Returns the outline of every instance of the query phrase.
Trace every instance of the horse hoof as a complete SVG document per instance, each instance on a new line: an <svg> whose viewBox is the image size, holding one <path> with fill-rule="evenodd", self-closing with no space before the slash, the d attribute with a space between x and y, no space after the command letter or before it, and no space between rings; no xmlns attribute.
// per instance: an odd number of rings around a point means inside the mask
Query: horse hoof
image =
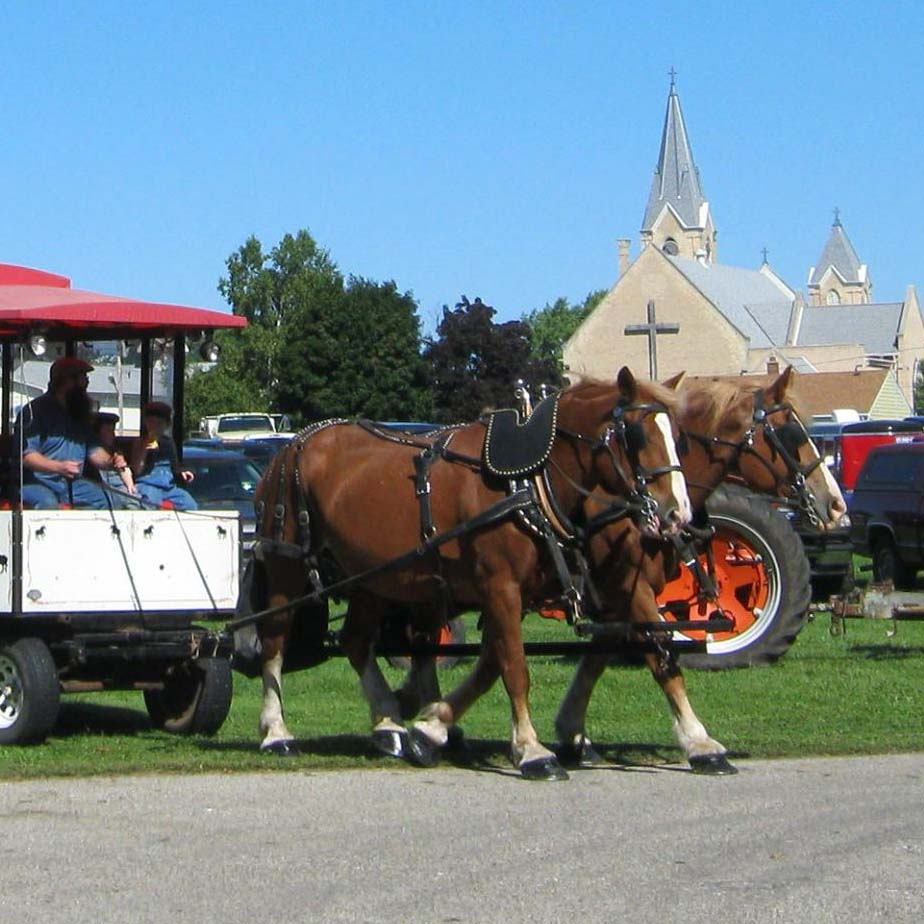
<svg viewBox="0 0 924 924"><path fill-rule="evenodd" d="M697 774L708 775L735 775L739 771L729 762L724 754L710 754L690 757L689 761L692 771Z"/></svg>
<svg viewBox="0 0 924 924"><path fill-rule="evenodd" d="M439 746L434 742L421 730L417 728L412 728L409 734L405 755L409 762L419 767L432 768L439 764L441 755Z"/></svg>
<svg viewBox="0 0 924 924"><path fill-rule="evenodd" d="M279 757L293 757L299 754L298 748L293 740L279 740L261 747L260 751L264 754L270 754Z"/></svg>
<svg viewBox="0 0 924 924"><path fill-rule="evenodd" d="M405 756L407 737L407 733L394 730L382 729L372 732L372 741L377 750L387 756L400 758Z"/></svg>
<svg viewBox="0 0 924 924"><path fill-rule="evenodd" d="M589 768L603 766L608 764L590 742L584 742L580 747L571 743L561 744L556 750L560 762L566 766L578 768Z"/></svg>
<svg viewBox="0 0 924 924"><path fill-rule="evenodd" d="M523 779L531 781L560 781L569 779L568 774L555 757L551 756L528 761L521 764L519 769Z"/></svg>

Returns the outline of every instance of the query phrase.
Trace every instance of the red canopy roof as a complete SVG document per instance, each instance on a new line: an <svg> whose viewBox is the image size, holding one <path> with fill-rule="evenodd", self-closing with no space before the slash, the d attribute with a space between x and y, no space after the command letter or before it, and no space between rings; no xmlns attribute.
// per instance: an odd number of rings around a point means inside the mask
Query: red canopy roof
<svg viewBox="0 0 924 924"><path fill-rule="evenodd" d="M73 289L69 278L25 267L0 264L0 334L16 334L40 327L50 332L61 331L75 333L78 329L105 331L110 334L170 334L226 328L241 328L247 325L245 318L217 311L149 302Z"/></svg>

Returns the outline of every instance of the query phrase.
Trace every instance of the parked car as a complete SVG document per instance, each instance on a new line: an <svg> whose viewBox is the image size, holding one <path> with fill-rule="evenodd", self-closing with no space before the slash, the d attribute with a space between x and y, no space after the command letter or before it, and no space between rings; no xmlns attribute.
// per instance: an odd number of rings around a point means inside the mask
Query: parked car
<svg viewBox="0 0 924 924"><path fill-rule="evenodd" d="M209 450L215 452L232 451L242 454L256 465L262 474L279 450L289 443L291 435L277 435L253 437L240 440L225 440L205 438L192 438L184 441L184 451L192 447Z"/></svg>
<svg viewBox="0 0 924 924"><path fill-rule="evenodd" d="M193 472L196 478L186 487L196 500L200 508L206 510L236 510L240 515L240 532L244 550L248 551L252 546L256 528L254 497L255 489L262 476L261 470L252 460L237 452L184 443L182 467Z"/></svg>
<svg viewBox="0 0 924 924"><path fill-rule="evenodd" d="M892 580L897 589L913 586L917 571L924 567L924 441L879 446L870 452L858 477L849 505L851 521L851 540L856 551L873 558L873 576L876 581Z"/></svg>

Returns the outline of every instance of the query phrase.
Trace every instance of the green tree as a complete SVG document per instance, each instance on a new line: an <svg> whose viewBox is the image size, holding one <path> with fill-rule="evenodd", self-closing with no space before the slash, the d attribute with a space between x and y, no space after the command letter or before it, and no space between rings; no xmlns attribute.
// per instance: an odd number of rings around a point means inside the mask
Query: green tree
<svg viewBox="0 0 924 924"><path fill-rule="evenodd" d="M381 283L352 276L340 291L315 292L314 297L304 303L297 323L293 324L279 358L288 372L277 388L281 409L308 419L324 416L363 416L375 419L420 419L428 417L431 411L424 365L420 355L420 326L416 302L410 293L400 293L393 281Z"/></svg>
<svg viewBox="0 0 924 924"><path fill-rule="evenodd" d="M541 384L558 384L562 379L552 362L536 359L532 351L532 330L523 320L498 324L494 323L495 309L476 298L473 303L463 296L453 310L444 305L442 319L437 329L437 337L425 348L424 355L430 366L436 420L447 422L476 419L486 407L513 406L516 380L523 379L535 389Z"/></svg>
<svg viewBox="0 0 924 924"><path fill-rule="evenodd" d="M564 371L562 352L565 343L574 333L578 327L597 306L606 294L606 290L596 290L589 293L581 304L572 304L563 296L550 303L523 316L523 320L532 330L532 353L538 360L554 362L560 372Z"/></svg>

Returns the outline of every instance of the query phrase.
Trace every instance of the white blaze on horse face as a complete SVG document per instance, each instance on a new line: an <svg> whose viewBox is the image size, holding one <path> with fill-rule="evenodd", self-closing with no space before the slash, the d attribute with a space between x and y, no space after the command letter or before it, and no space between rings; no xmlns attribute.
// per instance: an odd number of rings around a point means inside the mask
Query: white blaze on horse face
<svg viewBox="0 0 924 924"><path fill-rule="evenodd" d="M686 483L682 473L670 422L668 415L663 413L658 413L654 415L657 425L661 431L670 464L678 470L670 472L670 480L671 490L680 519L683 524L689 523L692 517L692 510L686 487Z"/></svg>
<svg viewBox="0 0 924 924"><path fill-rule="evenodd" d="M814 460L821 460L816 470L820 470L828 493L827 504L827 509L820 509L816 510L825 527L832 528L836 526L846 512L847 508L845 500L837 482L814 443L810 439L809 444L813 452Z"/></svg>

